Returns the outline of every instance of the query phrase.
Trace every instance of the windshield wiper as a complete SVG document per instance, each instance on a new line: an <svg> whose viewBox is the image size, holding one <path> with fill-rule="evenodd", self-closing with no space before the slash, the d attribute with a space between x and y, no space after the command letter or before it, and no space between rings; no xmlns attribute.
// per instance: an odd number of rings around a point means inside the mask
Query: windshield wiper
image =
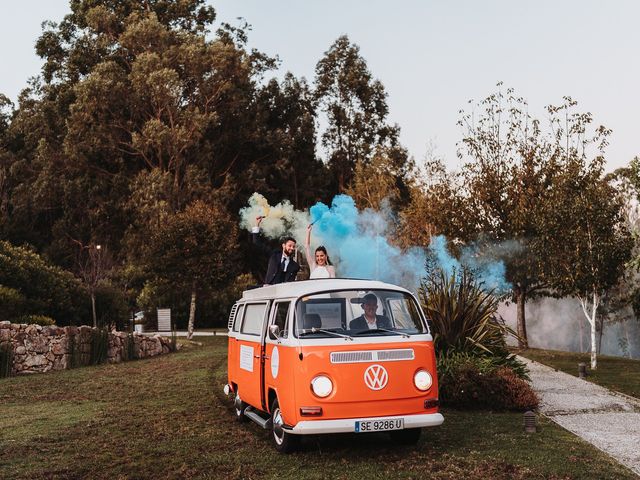
<svg viewBox="0 0 640 480"><path fill-rule="evenodd" d="M355 335L360 335L367 332L372 333L386 332L395 334L403 336L405 338L409 338L411 337L407 334L403 332L396 331L378 327L379 328L362 330L354 334Z"/></svg>
<svg viewBox="0 0 640 480"><path fill-rule="evenodd" d="M354 340L351 336L339 333L326 329L317 328L313 327L314 328L304 330L298 334L301 336L311 333L324 333L332 335L350 340Z"/></svg>

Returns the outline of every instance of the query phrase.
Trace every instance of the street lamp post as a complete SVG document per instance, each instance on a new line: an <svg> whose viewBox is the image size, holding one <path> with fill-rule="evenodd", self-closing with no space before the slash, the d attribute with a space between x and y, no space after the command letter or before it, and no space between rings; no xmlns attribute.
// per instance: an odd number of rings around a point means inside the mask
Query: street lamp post
<svg viewBox="0 0 640 480"><path fill-rule="evenodd" d="M106 250L101 244L90 243L86 245L79 240L70 238L79 247L77 259L78 274L87 288L91 298L93 327L97 329L96 296L97 287L101 281L105 279L108 274L110 264Z"/></svg>

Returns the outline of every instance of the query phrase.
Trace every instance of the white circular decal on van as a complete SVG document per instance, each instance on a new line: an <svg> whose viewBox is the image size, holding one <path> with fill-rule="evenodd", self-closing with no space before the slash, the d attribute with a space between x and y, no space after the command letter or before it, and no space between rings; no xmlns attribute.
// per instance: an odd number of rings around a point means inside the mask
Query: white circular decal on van
<svg viewBox="0 0 640 480"><path fill-rule="evenodd" d="M271 359L271 371L273 378L277 378L278 373L279 369L279 352L277 347L274 347L272 352Z"/></svg>
<svg viewBox="0 0 640 480"><path fill-rule="evenodd" d="M385 368L380 365L375 364L370 366L365 370L364 377L365 384L372 390L380 390L385 387L388 381L388 374Z"/></svg>

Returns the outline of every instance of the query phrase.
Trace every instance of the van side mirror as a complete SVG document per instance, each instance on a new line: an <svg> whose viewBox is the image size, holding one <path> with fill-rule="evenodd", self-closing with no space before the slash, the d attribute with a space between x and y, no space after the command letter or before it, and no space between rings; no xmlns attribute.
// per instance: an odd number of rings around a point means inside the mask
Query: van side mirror
<svg viewBox="0 0 640 480"><path fill-rule="evenodd" d="M270 325L268 331L269 329L269 338L273 340L277 340L279 338L280 334L280 329L278 325Z"/></svg>

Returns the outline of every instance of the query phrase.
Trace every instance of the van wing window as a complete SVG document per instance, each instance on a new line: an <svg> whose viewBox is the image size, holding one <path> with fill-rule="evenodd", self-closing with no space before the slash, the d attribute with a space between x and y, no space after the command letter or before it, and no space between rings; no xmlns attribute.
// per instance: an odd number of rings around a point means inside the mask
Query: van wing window
<svg viewBox="0 0 640 480"><path fill-rule="evenodd" d="M240 328L240 325L242 321L244 310L244 305L240 305L235 313L235 317L234 319L233 330L234 332L238 332Z"/></svg>
<svg viewBox="0 0 640 480"><path fill-rule="evenodd" d="M244 319L242 323L241 333L260 336L266 308L266 303L262 303L260 304L247 304L245 307Z"/></svg>
<svg viewBox="0 0 640 480"><path fill-rule="evenodd" d="M278 302L275 307L275 312L273 324L278 326L281 332L280 336L283 338L287 338L288 322L288 317L290 302Z"/></svg>
<svg viewBox="0 0 640 480"><path fill-rule="evenodd" d="M391 318L394 324L399 328L411 328L414 326L414 322L412 312L409 312L409 304L401 299L389 299L388 301L390 309Z"/></svg>

